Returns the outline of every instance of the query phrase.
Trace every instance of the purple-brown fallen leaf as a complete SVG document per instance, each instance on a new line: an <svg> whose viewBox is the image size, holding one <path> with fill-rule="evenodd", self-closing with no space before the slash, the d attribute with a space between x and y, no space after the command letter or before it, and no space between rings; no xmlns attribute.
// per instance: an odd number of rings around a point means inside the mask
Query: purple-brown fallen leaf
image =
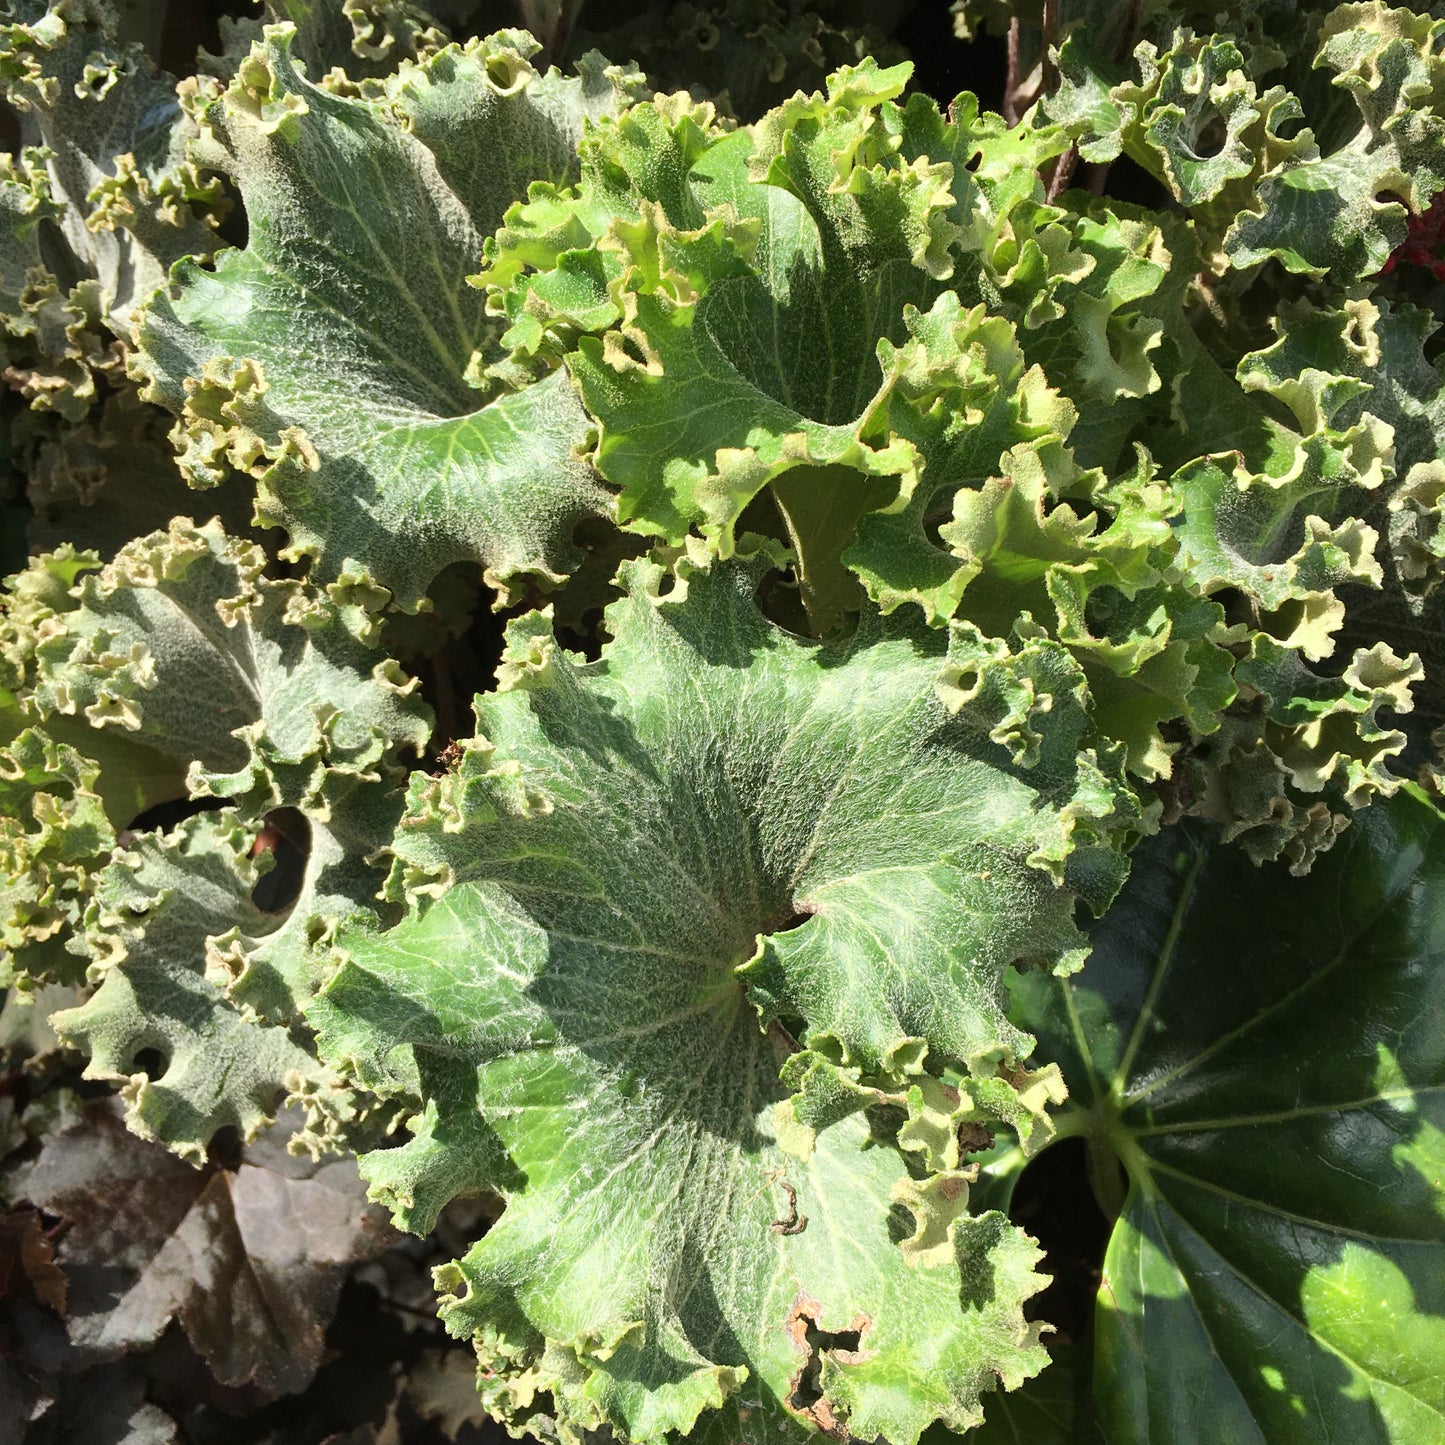
<svg viewBox="0 0 1445 1445"><path fill-rule="evenodd" d="M237 1169L195 1169L125 1130L116 1099L88 1103L77 1122L49 1140L25 1181L29 1201L68 1222L57 1256L70 1282L70 1337L88 1354L101 1359L151 1344L175 1317L218 1379L227 1385L251 1381L273 1396L303 1389L321 1362L326 1331L348 1268L385 1245L390 1236L378 1210L368 1204L352 1161L298 1159L284 1153L284 1124L248 1148Z"/></svg>
<svg viewBox="0 0 1445 1445"><path fill-rule="evenodd" d="M29 1424L43 1415L53 1402L58 1374L70 1350L61 1319L65 1306L66 1278L55 1262L52 1246L36 1210L19 1208L0 1216L0 1445L23 1445Z"/></svg>

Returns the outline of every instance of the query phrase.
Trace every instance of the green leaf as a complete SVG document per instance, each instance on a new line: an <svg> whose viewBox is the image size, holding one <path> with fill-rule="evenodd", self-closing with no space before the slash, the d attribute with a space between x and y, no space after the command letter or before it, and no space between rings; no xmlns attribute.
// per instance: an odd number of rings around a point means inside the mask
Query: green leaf
<svg viewBox="0 0 1445 1445"><path fill-rule="evenodd" d="M1380 485L1383 478L1380 437L1345 436L1343 448L1330 436L1317 434L1300 443L1292 466L1284 474L1252 473L1236 454L1202 458L1177 472L1170 483L1183 505L1177 526L1180 543L1180 567L1205 595L1228 588L1244 592L1264 615L1264 630L1316 661L1334 651L1333 635L1344 621L1344 609L1334 592L1343 584L1359 581L1378 586L1382 575L1374 556L1378 533L1360 520L1351 491ZM1363 473L1354 464L1362 459L1368 467Z"/></svg>
<svg viewBox="0 0 1445 1445"><path fill-rule="evenodd" d="M569 362L589 409L600 421L598 468L622 487L618 516L640 529L676 540L695 525L728 556L737 518L765 483L796 466L847 466L878 479L872 505L888 504L912 458L906 448L868 445L866 419L883 378L874 354L880 336L899 339L904 303L929 300L936 289L914 262L929 256L948 200L946 167L914 174L881 165L888 141L877 108L902 88L903 74L866 65L833 77L828 102L800 97L764 119L755 139L744 131L716 141L692 166L697 178L680 206L645 195L633 202L644 222L636 231L615 226L623 251L616 301L628 320L615 341L583 336ZM835 172L833 154L855 157L858 196ZM723 202L731 202L736 220L719 219L690 235ZM646 226L649 203L664 205L655 241ZM810 500L813 510L827 504L821 485ZM692 275L691 294L679 294L680 278ZM629 338L641 364L624 349Z"/></svg>
<svg viewBox="0 0 1445 1445"><path fill-rule="evenodd" d="M1356 427L1368 414L1392 429L1394 481L1376 492L1360 511L1381 537L1376 549L1385 584L1379 590L1349 585L1340 593L1347 606L1341 636L1349 646L1368 646L1384 639L1398 654L1416 653L1424 662L1424 674L1413 687L1414 710L1398 722L1419 748L1445 720L1445 695L1441 689L1441 639L1445 634L1440 583L1445 576L1445 517L1440 456L1445 453L1445 386L1426 349L1437 324L1428 312L1408 304L1391 305L1385 298L1357 297L1331 307L1301 303L1281 308L1275 344L1243 358L1241 373L1247 384L1266 380L1271 386L1324 387L1335 409L1333 427Z"/></svg>
<svg viewBox="0 0 1445 1445"><path fill-rule="evenodd" d="M177 517L167 531L138 539L52 604L54 613L36 631L23 707L29 716L103 765L98 787L118 829L151 806L193 791L245 801L255 817L277 807L302 807L326 775L376 781L398 777L400 750L420 751L429 729L408 680L393 661L351 635L346 614L302 584L267 578L265 554L256 544L229 538L215 521L199 526Z"/></svg>
<svg viewBox="0 0 1445 1445"><path fill-rule="evenodd" d="M1050 1360L1047 1369L1017 1390L990 1401L987 1422L964 1437L966 1445L1018 1445L1026 1440L1031 1445L1081 1445L1098 1440L1098 1436L1084 1432L1076 1425L1076 1374L1080 1352L1076 1346L1052 1342L1049 1350ZM951 1445L950 1437L941 1431L923 1437L923 1445Z"/></svg>
<svg viewBox="0 0 1445 1445"><path fill-rule="evenodd" d="M521 365L566 363L598 425L597 465L620 489L617 513L625 526L676 544L693 532L726 558L748 503L772 483L798 555L816 632L826 631L849 596L835 559L864 513L908 511L893 540L872 549L864 581L885 606L913 596L932 609L945 604L949 568L919 577L930 553L921 520L938 488L986 474L1000 449L1061 423L1036 385L1017 402L1008 324L966 304L1001 290L1024 307L1047 304L1035 292L1068 272L1067 244L1032 172L1059 136L1046 128L1019 141L964 95L946 122L926 96L898 102L908 67L879 68L871 59L834 73L825 94L795 96L746 131L727 132L710 107L677 96L636 107L583 142L581 181L574 193L539 187L491 242L478 283L489 287L491 308L513 322L503 339ZM963 287L965 303L943 290L950 277ZM818 594L812 578L833 572ZM1031 399L1038 415L1020 418Z"/></svg>
<svg viewBox="0 0 1445 1445"><path fill-rule="evenodd" d="M422 749L430 729L413 687L392 660L353 637L340 610L300 583L266 578L260 548L178 518L169 530L127 546L103 569L71 554L40 559L19 580L11 625L24 674L17 694L20 716L36 722L1 753L6 821L1 827L6 963L32 981L79 978L83 960L98 990L58 1026L92 1052L91 1075L127 1082L136 1127L187 1154L202 1154L215 1129L230 1122L254 1132L284 1092L330 1099L333 1084L310 1054L304 1030L287 1033L320 977L316 945L347 920L378 921L376 851L389 837L401 810L402 755ZM184 795L225 799L226 813L193 820L171 838L130 832L135 816ZM277 829L289 831L294 875L270 902L260 878L279 858L265 851ZM162 1079L148 1082L132 1065L135 1053L160 1048L168 1063Z"/></svg>
<svg viewBox="0 0 1445 1445"><path fill-rule="evenodd" d="M44 222L54 238L46 253L52 281L63 297L81 282L92 285L95 319L117 336L130 339L132 313L180 257L208 257L217 245L214 229L223 210L221 186L188 159L187 146L196 128L183 114L171 78L156 73L140 47L117 41L108 7L18 0L0 27L0 79L7 101L21 113L21 136L28 149L22 163L52 204ZM19 290L14 278L6 276L5 292Z"/></svg>
<svg viewBox="0 0 1445 1445"><path fill-rule="evenodd" d="M440 1271L444 1316L453 1332L473 1336L488 1375L482 1395L491 1413L519 1427L550 1415L562 1440L608 1424L625 1440L660 1441L673 1429L707 1441L801 1440L835 1417L857 1430L911 1443L931 1417L970 1424L990 1365L1012 1383L1043 1362L1018 1306L1035 1288L1032 1246L997 1215L958 1215L966 1190L956 1176L952 1203L917 1200L896 1151L863 1148L868 1130L859 1117L829 1129L806 1164L790 1158L774 1144L770 1122L781 1055L724 971L711 980L675 966L672 992L625 1021L603 993L589 1007L585 980L548 953L544 935L476 886L462 885L395 934L361 942L324 997L320 1017L330 1045L415 1058L423 1089L440 1088L442 1108L465 1120L459 1065L472 1064L492 1147L508 1161L485 1181L509 1196L503 1219L459 1262ZM910 1263L888 1228L936 1232L935 1257Z"/></svg>
<svg viewBox="0 0 1445 1445"><path fill-rule="evenodd" d="M1178 28L1162 47L1146 39L1134 49L1132 67L1113 65L1101 55L1089 27L1079 26L1059 49L1060 88L1043 102L1045 113L1071 130L1086 161L1107 162L1124 153L1155 176L1196 221L1206 262L1218 271L1227 266L1223 236L1242 209L1254 202L1263 177L1274 173L1294 157L1319 158L1310 132L1286 140L1283 129L1304 116L1298 99L1280 86L1261 91L1247 70L1262 72L1270 67L1237 36L1197 36L1190 29Z"/></svg>
<svg viewBox="0 0 1445 1445"><path fill-rule="evenodd" d="M1111 473L1130 467L1140 444L1166 469L1174 469L1203 453L1237 447L1258 466L1273 454L1277 422L1240 388L1198 336L1190 287L1203 265L1198 228L1177 215L1073 191L1060 200L1067 211L1052 224L1056 249L1066 246L1070 264L1049 287L1049 306L1018 329L1025 355L1072 404L1079 416L1067 437L1081 464Z"/></svg>
<svg viewBox="0 0 1445 1445"><path fill-rule="evenodd" d="M99 565L95 555L66 546L33 561L26 570L6 580L6 590L0 594L0 910L0 979L28 991L38 979L78 977L77 964L64 952L85 907L93 871L114 845L115 829L95 788L100 772L92 760L37 729L23 702L34 680L36 642L72 604L69 592L77 577Z"/></svg>
<svg viewBox="0 0 1445 1445"><path fill-rule="evenodd" d="M180 416L173 438L192 483L210 486L233 467L258 478L258 520L287 528L291 554L312 556L315 580L414 612L437 573L456 560L480 562L498 587L526 572L556 582L579 560L571 529L585 516L606 511L606 496L574 451L585 438L586 417L562 376L490 398L476 387L494 341L482 300L463 283L488 233L532 179L568 177L584 120L617 109L635 83L629 74L590 61L580 77L538 76L526 61L534 43L516 31L442 51L421 65L406 64L376 99L342 96L303 79L292 55L293 29L271 26L226 91L200 109L217 154L245 200L249 231L247 249L223 253L213 272L185 261L147 311L138 361L155 398Z"/></svg>
<svg viewBox="0 0 1445 1445"><path fill-rule="evenodd" d="M27 729L0 749L0 984L30 990L41 980L76 981L81 974L76 961L64 952L82 913L95 869L103 864L115 844L115 833L94 788L99 769L71 748L54 742L35 729Z"/></svg>
<svg viewBox="0 0 1445 1445"><path fill-rule="evenodd" d="M1060 1131L1086 1134L1098 1179L1123 1166L1096 1317L1094 1392L1109 1442L1156 1440L1306 1445L1335 1440L1418 1442L1444 1440L1445 1239L1445 1020L1440 1005L1445 949L1438 922L1445 889L1445 827L1434 806L1414 789L1366 810L1306 880L1291 880L1276 866L1257 870L1197 826L1167 830L1139 850L1127 890L1093 933L1087 973L1065 981L1025 975L1016 982L1017 1017L1040 1036L1040 1056L1060 1061L1072 1095Z"/></svg>
<svg viewBox="0 0 1445 1445"><path fill-rule="evenodd" d="M1044 105L1048 116L1068 127L1087 161L1108 161L1124 152L1160 180L1197 223L1205 259L1217 273L1274 259L1290 271L1350 284L1376 272L1407 235L1407 214L1421 214L1445 182L1445 123L1433 101L1440 85L1439 20L1372 1L1336 6L1317 26L1297 23L1293 45L1315 43L1314 64L1352 104L1326 106L1318 117L1282 86L1261 90L1250 73L1268 71L1284 57L1274 46L1250 46L1239 36L1201 36L1179 27L1162 49L1148 40L1136 46L1128 76L1098 54L1084 29L1070 35L1060 49L1061 90ZM1319 140L1308 126L1288 135L1298 121L1319 119Z"/></svg>
<svg viewBox="0 0 1445 1445"><path fill-rule="evenodd" d="M445 34L436 27L426 9L407 0L354 0L338 5L327 0L267 0L267 20L293 23L297 28L296 52L318 83L336 67L351 81L388 75L402 60L430 57L445 43Z"/></svg>
<svg viewBox="0 0 1445 1445"><path fill-rule="evenodd" d="M944 1136L966 1118L1039 1119L1056 1086L1013 1065L1027 1045L999 1015L1003 974L1011 963L1076 964L1072 883L1100 906L1119 881L1117 847L1140 823L1113 762L1079 752L1081 676L1056 643L988 644L964 624L949 633L867 610L852 637L820 645L766 623L752 597L767 557L702 570L631 564L600 661L586 665L560 650L540 614L513 623L498 693L478 698L479 735L442 778L416 777L390 886L413 900L410 916L385 934L343 934L341 967L307 1010L325 1056L361 1082L421 1107L410 1144L364 1158L362 1167L405 1224L424 1231L453 1190L495 1189L508 1200L501 1222L444 1278L449 1326L477 1338L488 1408L517 1427L546 1413L565 1440L604 1424L638 1442L696 1426L707 1442L793 1440L837 1418L859 1437L910 1442L935 1417L959 1429L977 1420L977 1390L994 1370L1011 1386L1042 1362L1020 1317L1030 1249L994 1215L966 1215L967 1170ZM850 1096L826 1118L796 1108L778 1074L784 1064Z"/></svg>
<svg viewBox="0 0 1445 1445"><path fill-rule="evenodd" d="M1069 647L1086 672L1100 741L1125 745L1130 769L1145 781L1168 775L1182 729L1210 733L1235 694L1220 608L1173 584L1175 499L1153 483L1149 458L1134 454L1134 476L1115 484L1077 467L1066 445L1084 408L1086 445L1115 460L1153 412L1119 414L1119 404L1164 392L1154 359L1171 327L1168 382L1193 398L1201 386L1180 380L1203 347L1175 340L1185 281L1198 262L1187 231L1169 248L1152 222L1046 207L1035 171L1063 145L1051 126L1011 133L964 95L945 119L924 95L897 102L904 72L865 65L836 72L825 95L796 96L746 131L726 132L708 108L677 97L638 106L585 140L576 191L538 188L489 243L480 282L512 325L503 339L518 363L543 369L564 358L598 424L597 467L619 487L618 519L671 545L730 556L748 509L769 487L789 541L812 631L825 635L861 603L857 583L886 612L913 601L933 623L961 616L1001 639L1022 619ZM1221 375L1240 411L1250 403Z"/></svg>
<svg viewBox="0 0 1445 1445"><path fill-rule="evenodd" d="M43 153L34 150L0 158L0 330L12 385L37 412L52 412L71 421L83 417L102 392L97 376L114 374L120 360L102 323L100 289L94 279L84 278L75 286L62 285L44 261L42 247L53 238L54 223L65 211L51 196L49 180L43 169Z"/></svg>
<svg viewBox="0 0 1445 1445"><path fill-rule="evenodd" d="M26 496L32 510L26 535L31 553L47 552L66 544L112 558L124 545L155 531L165 531L174 518L195 512L197 499L175 465L167 435L172 419L160 408L142 401L137 387L128 384L121 391L106 388L81 421L68 423L30 413L13 432L27 475ZM252 511L248 489L233 482L209 494L205 511L218 517L231 536L248 536Z"/></svg>
<svg viewBox="0 0 1445 1445"><path fill-rule="evenodd" d="M1202 767L1187 766L1196 814L1217 819L1258 859L1286 856L1300 870L1346 826L1348 808L1393 791L1407 772L1391 768L1406 750L1408 734L1395 724L1415 709L1415 690L1430 674L1411 644L1433 645L1428 619L1434 498L1429 464L1412 464L1402 484L1389 486L1396 465L1431 447L1439 381L1422 353L1423 317L1356 298L1335 307L1288 305L1274 322L1277 341L1240 359L1237 373L1243 390L1268 398L1294 425L1278 426L1272 460L1257 472L1237 453L1200 457L1178 470L1169 483L1182 508L1173 522L1179 542L1178 565L1206 595L1241 595L1257 631L1233 673L1253 716L1238 710ZM1409 730L1418 739L1434 725L1424 717ZM1417 575L1409 585L1399 574L1407 562ZM1306 666L1341 653L1321 670Z"/></svg>
<svg viewBox="0 0 1445 1445"><path fill-rule="evenodd" d="M1316 276L1327 274L1345 285L1377 271L1407 235L1407 215L1420 215L1445 185L1445 121L1435 100L1445 76L1439 42L1445 23L1414 11L1370 1L1337 6L1322 22L1314 68L1333 72L1330 85L1346 92L1359 113L1352 132L1325 154L1308 142L1259 181L1258 201L1235 220L1224 241L1233 265L1242 268L1273 257L1290 271Z"/></svg>
<svg viewBox="0 0 1445 1445"><path fill-rule="evenodd" d="M84 1005L56 1014L51 1022L62 1039L90 1055L85 1076L121 1083L129 1127L199 1164L215 1131L230 1124L251 1139L288 1095L306 1096L334 1092L329 1073L288 1029L244 1014L203 973L212 939L237 926L260 938L278 924L251 901L259 870L250 858L253 832L234 820L207 814L187 820L172 835L143 835L121 852L93 885L85 936L100 986ZM159 1073L150 1078L138 1056L149 1049L160 1055Z"/></svg>
<svg viewBox="0 0 1445 1445"><path fill-rule="evenodd" d="M1392 303L1383 296L1346 296L1328 304L1303 300L1283 303L1270 324L1277 339L1271 345L1243 356L1239 364L1239 380L1248 390L1296 400L1310 417L1329 414L1331 427L1343 432L1359 424L1367 412L1393 430L1393 464L1400 477L1414 466L1434 459L1445 446L1445 405L1441 376L1425 351L1437 324L1429 312L1409 303Z"/></svg>

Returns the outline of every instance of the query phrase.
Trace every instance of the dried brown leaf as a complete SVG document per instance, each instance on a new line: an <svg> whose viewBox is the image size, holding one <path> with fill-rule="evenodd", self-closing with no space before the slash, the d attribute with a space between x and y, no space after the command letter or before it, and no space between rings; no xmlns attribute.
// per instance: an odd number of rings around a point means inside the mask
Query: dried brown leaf
<svg viewBox="0 0 1445 1445"><path fill-rule="evenodd" d="M20 1208L0 1217L0 1297L29 1295L63 1317L66 1305L66 1277L55 1262L53 1249L38 1212L33 1209Z"/></svg>
<svg viewBox="0 0 1445 1445"><path fill-rule="evenodd" d="M367 1201L353 1163L339 1159L319 1163L286 1155L283 1138L267 1137L248 1149L235 1171L212 1166L198 1170L125 1130L116 1099L87 1103L78 1121L49 1139L25 1181L28 1200L69 1223L57 1255L70 1281L70 1337L92 1358L106 1358L153 1343L174 1317L218 1379L226 1384L254 1383L272 1396L302 1389L321 1363L325 1334L348 1268L387 1243L388 1231Z"/></svg>

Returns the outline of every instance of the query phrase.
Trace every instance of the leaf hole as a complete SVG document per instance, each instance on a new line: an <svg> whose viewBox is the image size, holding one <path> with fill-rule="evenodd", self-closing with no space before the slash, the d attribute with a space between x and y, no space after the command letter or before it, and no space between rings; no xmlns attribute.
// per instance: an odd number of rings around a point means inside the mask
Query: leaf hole
<svg viewBox="0 0 1445 1445"><path fill-rule="evenodd" d="M480 570L470 563L455 563L442 571L427 590L431 609L415 614L390 614L382 643L407 674L418 679L421 698L431 707L436 722L425 755L432 767L451 744L474 733L473 697L494 690L496 673L505 649L506 622L543 603L540 591L524 580L516 580L512 605L497 610L498 594L485 585Z"/></svg>
<svg viewBox="0 0 1445 1445"><path fill-rule="evenodd" d="M648 357L637 340L625 331L617 334L618 343L624 355L639 366L646 367L648 363Z"/></svg>
<svg viewBox="0 0 1445 1445"><path fill-rule="evenodd" d="M149 1081L156 1082L163 1077L169 1066L167 1057L161 1050L148 1046L137 1051L132 1060L131 1069L132 1073L143 1073Z"/></svg>
<svg viewBox="0 0 1445 1445"><path fill-rule="evenodd" d="M887 1220L887 1228L890 1240L896 1246L901 1246L904 1241L912 1237L917 1231L916 1221L912 1213L905 1205L895 1204L891 1206Z"/></svg>
<svg viewBox="0 0 1445 1445"><path fill-rule="evenodd" d="M860 1356L863 1334L873 1323L866 1314L859 1314L846 1330L828 1331L821 1328L817 1318L822 1306L805 1295L800 1295L788 1315L788 1330L795 1344L806 1351L804 1363L791 1380L788 1401L789 1407L815 1424L825 1433L842 1438L850 1438L825 1398L821 1380L822 1358L826 1352L842 1363L857 1361Z"/></svg>
<svg viewBox="0 0 1445 1445"><path fill-rule="evenodd" d="M212 1135L207 1145L207 1160L211 1165L230 1172L238 1170L243 1158L244 1142L238 1126L228 1124L220 1127Z"/></svg>
<svg viewBox="0 0 1445 1445"><path fill-rule="evenodd" d="M1255 627L1255 611L1248 597L1237 588L1224 588L1210 594L1209 600L1223 608L1226 624L1247 623L1250 627Z"/></svg>
<svg viewBox="0 0 1445 1445"><path fill-rule="evenodd" d="M944 551L951 550L941 535L941 528L953 519L956 494L964 490L978 490L977 481L963 486L952 485L939 488L930 499L921 521L923 531L931 545Z"/></svg>
<svg viewBox="0 0 1445 1445"><path fill-rule="evenodd" d="M1192 150L1195 156L1200 159L1209 159L1222 153L1228 138L1228 129L1222 117L1214 116L1197 132Z"/></svg>
<svg viewBox="0 0 1445 1445"><path fill-rule="evenodd" d="M589 662L598 661L610 635L606 623L606 607L624 594L614 579L624 561L644 556L648 549L646 539L621 532L610 521L592 516L582 518L574 528L572 542L583 558L564 589L551 599L554 610L554 632L559 642L570 651L579 653Z"/></svg>
<svg viewBox="0 0 1445 1445"><path fill-rule="evenodd" d="M276 809L265 815L264 824L251 845L253 858L268 852L274 861L270 869L261 875L252 889L251 898L256 907L265 913L278 914L288 912L296 903L303 886L311 849L311 831L309 821L296 808Z"/></svg>

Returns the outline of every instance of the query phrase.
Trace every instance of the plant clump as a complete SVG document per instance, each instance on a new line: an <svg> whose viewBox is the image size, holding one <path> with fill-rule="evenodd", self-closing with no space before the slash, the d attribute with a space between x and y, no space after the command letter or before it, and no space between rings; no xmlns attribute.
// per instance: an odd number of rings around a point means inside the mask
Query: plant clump
<svg viewBox="0 0 1445 1445"><path fill-rule="evenodd" d="M599 35L571 3L488 33L466 3L272 0L176 81L106 0L9 0L0 23L0 77L21 138L0 169L0 331L9 433L0 629L0 982L49 1029L121 1103L67 1103L52 1143L30 1147L16 1241L77 1198L58 1160L92 1134L119 1160L125 1125L207 1174L199 1196L165 1165L177 1230L213 1249L196 1195L238 1222L313 1196L337 1211L325 1266L305 1266L304 1349L285 1369L260 1351L216 1376L300 1390L321 1358L317 1323L380 1223L336 1168L416 1235L480 1198L491 1214L435 1273L444 1327L476 1352L478 1409L518 1436L569 1443L990 1440L1042 1413L1117 1440L1445 1439L1440 1230L1439 789L1445 733L1445 402L1436 363L1445 143L1445 21L1383 4L1198 6L955 5L959 35L1008 37L1002 107L914 88L901 42L822 5L676 6L688 44L662 46L650 11ZM1051 1264L1015 1215L1033 1159L1080 1137L1109 1234L1093 1327L1065 1341L1040 1312ZM202 1292L144 1257L198 1349L219 1350ZM27 1242L38 1309L65 1299Z"/></svg>

